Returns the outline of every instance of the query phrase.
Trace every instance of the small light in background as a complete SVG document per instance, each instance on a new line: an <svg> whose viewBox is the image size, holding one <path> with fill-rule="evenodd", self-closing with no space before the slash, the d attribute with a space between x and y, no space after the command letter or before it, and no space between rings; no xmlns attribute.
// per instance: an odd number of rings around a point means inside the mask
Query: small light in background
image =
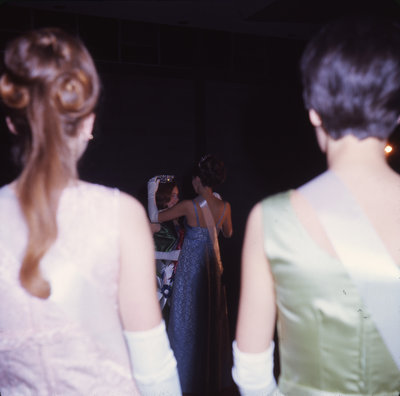
<svg viewBox="0 0 400 396"><path fill-rule="evenodd" d="M388 144L386 145L384 150L386 154L390 154L393 150L393 147L390 145Z"/></svg>

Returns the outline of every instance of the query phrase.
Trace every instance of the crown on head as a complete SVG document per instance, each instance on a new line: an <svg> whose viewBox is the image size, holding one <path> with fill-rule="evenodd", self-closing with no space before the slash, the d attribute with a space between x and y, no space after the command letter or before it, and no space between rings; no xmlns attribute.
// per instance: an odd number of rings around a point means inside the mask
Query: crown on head
<svg viewBox="0 0 400 396"><path fill-rule="evenodd" d="M175 176L173 175L159 175L158 178L160 181L160 183L169 183L174 181L175 180Z"/></svg>

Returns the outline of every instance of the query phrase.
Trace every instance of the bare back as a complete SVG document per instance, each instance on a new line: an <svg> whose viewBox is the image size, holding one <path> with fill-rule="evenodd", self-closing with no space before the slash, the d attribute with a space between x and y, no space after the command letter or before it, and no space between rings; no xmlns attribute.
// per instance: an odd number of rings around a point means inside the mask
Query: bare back
<svg viewBox="0 0 400 396"><path fill-rule="evenodd" d="M174 219L183 216L185 216L189 226L194 227L200 226L206 228L207 225L201 210L196 200L184 200L173 207L164 211L159 212L159 221L162 222ZM231 206L228 201L223 201L213 196L206 198L206 200L212 214L215 223L217 228L221 229L224 236L229 238L232 234ZM196 206L199 224L196 215L194 202Z"/></svg>

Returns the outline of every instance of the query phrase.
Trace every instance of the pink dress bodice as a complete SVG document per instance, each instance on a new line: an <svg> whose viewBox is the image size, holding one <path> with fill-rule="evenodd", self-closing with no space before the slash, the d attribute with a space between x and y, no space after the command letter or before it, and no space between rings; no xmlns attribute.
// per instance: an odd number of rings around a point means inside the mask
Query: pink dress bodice
<svg viewBox="0 0 400 396"><path fill-rule="evenodd" d="M8 185L0 188L0 390L1 396L54 396L59 395L112 396L134 395L138 393L132 378L127 350L123 336L118 307L119 247L119 191L102 186L81 182L64 189L61 196L57 215L58 229L57 240L43 258L40 265L43 275L51 284L51 296L45 300L31 296L19 283L19 271L27 241L27 228L14 192Z"/></svg>

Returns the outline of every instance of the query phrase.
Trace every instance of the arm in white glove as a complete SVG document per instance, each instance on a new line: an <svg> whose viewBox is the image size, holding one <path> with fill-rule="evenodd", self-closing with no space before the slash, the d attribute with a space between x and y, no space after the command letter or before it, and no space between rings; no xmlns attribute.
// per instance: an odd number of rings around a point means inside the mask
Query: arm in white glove
<svg viewBox="0 0 400 396"><path fill-rule="evenodd" d="M132 372L137 386L142 396L156 396L160 395L171 396L182 396L177 369L177 364L166 333L164 320L159 325L152 329L144 331L124 331L124 335L127 343L132 367Z"/></svg>
<svg viewBox="0 0 400 396"><path fill-rule="evenodd" d="M232 376L239 389L241 396L272 396L277 390L275 379L273 373L274 362L273 358L274 354L274 343L272 340L269 347L266 351L259 353L245 353L240 351L237 346L236 341L233 341L233 351L234 365L232 369Z"/></svg>
<svg viewBox="0 0 400 396"><path fill-rule="evenodd" d="M158 209L156 203L156 199L155 197L160 181L157 175L149 180L147 184L148 198L148 214L151 222L153 223L157 223L158 221Z"/></svg>
<svg viewBox="0 0 400 396"><path fill-rule="evenodd" d="M155 254L156 259L165 260L177 261L179 257L181 250L173 250L169 252L162 252L156 251Z"/></svg>

